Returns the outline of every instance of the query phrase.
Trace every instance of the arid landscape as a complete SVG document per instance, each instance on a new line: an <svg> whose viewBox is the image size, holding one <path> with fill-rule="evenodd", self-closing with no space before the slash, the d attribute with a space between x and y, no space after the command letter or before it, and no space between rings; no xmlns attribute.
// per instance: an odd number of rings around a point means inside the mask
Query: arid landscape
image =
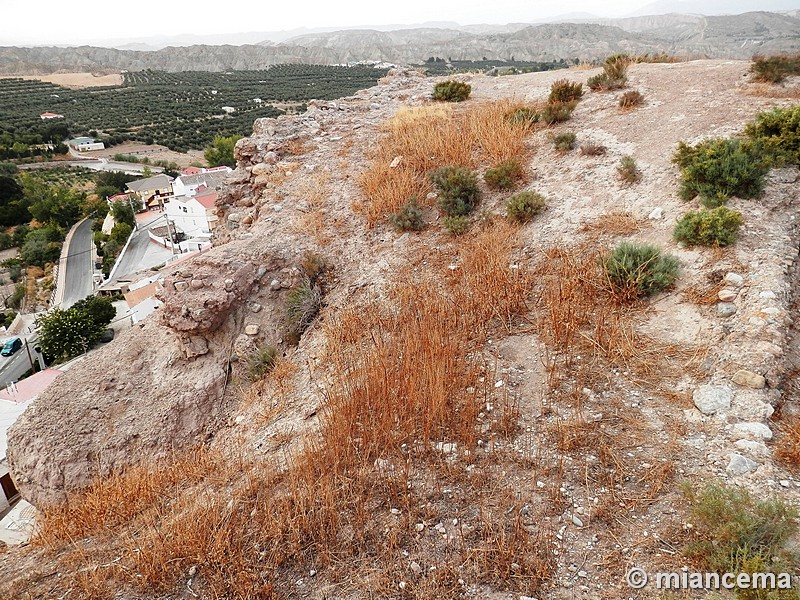
<svg viewBox="0 0 800 600"><path fill-rule="evenodd" d="M9 433L9 461L22 495L40 509L38 533L30 543L0 555L0 597L17 599L364 598L662 598L663 590L629 588L624 575L635 566L650 572L718 569L707 549L723 541L709 516L746 505L739 489L760 500L777 499L768 524L789 527L800 498L800 433L796 377L798 166L772 166L761 197L726 202L744 219L737 242L727 247L689 246L672 238L676 221L700 204L679 198L681 171L673 161L679 144L736 136L763 111L796 105L800 83L795 76L779 84L753 83L749 60L714 60L629 64L624 87L608 91L588 89L600 67L499 77L457 75L472 91L464 103L433 102L435 80L399 67L373 87L337 101L311 101L306 113L256 121L253 134L236 145L237 166L216 206L221 225L213 250L163 271L162 309L68 371L27 410ZM679 262L678 278L666 290L634 300L612 286L603 261L623 239L656 245ZM451 164L479 173L480 199L469 217L455 222L441 212L446 195L428 174ZM581 85L584 93L565 120L546 124L548 98L564 79ZM547 205L530 220L515 219L508 198L523 190L538 193ZM510 159L521 167L508 190L489 187L486 172ZM401 212L413 196L413 227L397 230ZM632 107L619 106L623 93L640 93ZM626 156L636 163L627 181L621 166ZM741 558L740 569L768 568ZM554 145L573 132L572 147Z"/></svg>

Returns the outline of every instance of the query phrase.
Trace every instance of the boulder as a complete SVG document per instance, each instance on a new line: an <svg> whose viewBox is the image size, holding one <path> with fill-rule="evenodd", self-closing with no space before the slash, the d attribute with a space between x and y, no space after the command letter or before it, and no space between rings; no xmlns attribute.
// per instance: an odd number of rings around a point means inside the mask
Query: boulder
<svg viewBox="0 0 800 600"><path fill-rule="evenodd" d="M729 387L718 385L704 385L695 389L693 393L693 401L697 409L705 415L711 415L723 410L730 408L733 397L733 392Z"/></svg>
<svg viewBox="0 0 800 600"><path fill-rule="evenodd" d="M741 369L736 372L732 378L732 381L739 386L755 389L762 389L766 386L766 381L765 377L748 370Z"/></svg>
<svg viewBox="0 0 800 600"><path fill-rule="evenodd" d="M758 468L759 464L756 462L738 453L731 453L729 456L729 463L725 470L731 475L736 476L745 474Z"/></svg>
<svg viewBox="0 0 800 600"><path fill-rule="evenodd" d="M756 422L745 422L743 423L737 423L733 428L733 435L738 439L751 439L759 441L772 440L773 434L770 428L762 423Z"/></svg>

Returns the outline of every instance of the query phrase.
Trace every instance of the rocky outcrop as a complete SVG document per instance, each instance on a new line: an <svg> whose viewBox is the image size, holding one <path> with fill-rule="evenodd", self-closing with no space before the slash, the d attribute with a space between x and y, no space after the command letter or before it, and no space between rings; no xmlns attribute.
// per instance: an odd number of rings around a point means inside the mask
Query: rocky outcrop
<svg viewBox="0 0 800 600"><path fill-rule="evenodd" d="M28 408L10 431L8 459L15 479L23 496L37 506L61 500L68 491L84 486L97 477L145 460L151 461L208 440L227 421L238 400L226 392L234 343L253 319L252 305L257 301L259 322L271 325L253 344L276 330L282 314L282 293L267 286L276 277L288 277L283 248L262 244L256 248L244 241L217 248L175 267L165 275L160 314L132 328L114 342L78 362Z"/></svg>

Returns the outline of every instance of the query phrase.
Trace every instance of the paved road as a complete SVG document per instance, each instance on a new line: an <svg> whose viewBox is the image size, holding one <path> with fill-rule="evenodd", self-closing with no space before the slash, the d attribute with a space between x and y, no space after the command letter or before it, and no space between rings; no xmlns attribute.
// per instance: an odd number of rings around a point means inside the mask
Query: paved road
<svg viewBox="0 0 800 600"><path fill-rule="evenodd" d="M94 266L92 260L92 219L85 219L76 229L71 239L65 263L60 266L65 269L63 300L60 307L65 309L93 292L93 279Z"/></svg>
<svg viewBox="0 0 800 600"><path fill-rule="evenodd" d="M12 355L8 357L0 356L0 387L5 387L11 383L18 381L25 372L31 369L31 363L24 342L22 348ZM27 337L32 360L37 362L37 356L34 350L36 343L37 336L34 334ZM18 337L26 338L24 334Z"/></svg>

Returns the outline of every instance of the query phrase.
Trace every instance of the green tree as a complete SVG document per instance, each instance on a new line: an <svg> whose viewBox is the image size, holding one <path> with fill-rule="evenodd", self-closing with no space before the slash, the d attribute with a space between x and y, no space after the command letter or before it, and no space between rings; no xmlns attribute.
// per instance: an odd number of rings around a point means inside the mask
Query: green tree
<svg viewBox="0 0 800 600"><path fill-rule="evenodd" d="M30 221L31 217L23 189L14 177L4 175L0 175L0 226L9 226L18 225Z"/></svg>
<svg viewBox="0 0 800 600"><path fill-rule="evenodd" d="M135 216L132 207L127 203L113 203L111 210L112 216L117 224L124 223L128 224L132 229L135 225Z"/></svg>
<svg viewBox="0 0 800 600"><path fill-rule="evenodd" d="M210 166L227 166L235 168L236 162L234 155L234 149L236 142L242 137L237 135L226 137L217 135L214 139L211 145L204 150L204 157Z"/></svg>
<svg viewBox="0 0 800 600"><path fill-rule="evenodd" d="M52 361L64 361L75 357L89 350L101 338L106 326L98 323L90 312L73 307L64 311L58 308L47 314L36 319L39 327L39 342L44 354Z"/></svg>
<svg viewBox="0 0 800 600"><path fill-rule="evenodd" d="M25 241L20 250L20 258L25 265L35 265L43 269L46 263L53 263L59 259L61 250L60 238L60 234L56 228L50 227L44 227L31 230L26 237Z"/></svg>
<svg viewBox="0 0 800 600"><path fill-rule="evenodd" d="M116 308L114 307L110 298L90 295L75 303L71 308L88 314L96 324L104 328L116 317Z"/></svg>
<svg viewBox="0 0 800 600"><path fill-rule="evenodd" d="M85 194L76 191L64 186L45 184L26 175L22 180L25 197L29 204L28 211L38 221L45 224L52 223L66 229L78 221L82 215L82 205L85 199Z"/></svg>

